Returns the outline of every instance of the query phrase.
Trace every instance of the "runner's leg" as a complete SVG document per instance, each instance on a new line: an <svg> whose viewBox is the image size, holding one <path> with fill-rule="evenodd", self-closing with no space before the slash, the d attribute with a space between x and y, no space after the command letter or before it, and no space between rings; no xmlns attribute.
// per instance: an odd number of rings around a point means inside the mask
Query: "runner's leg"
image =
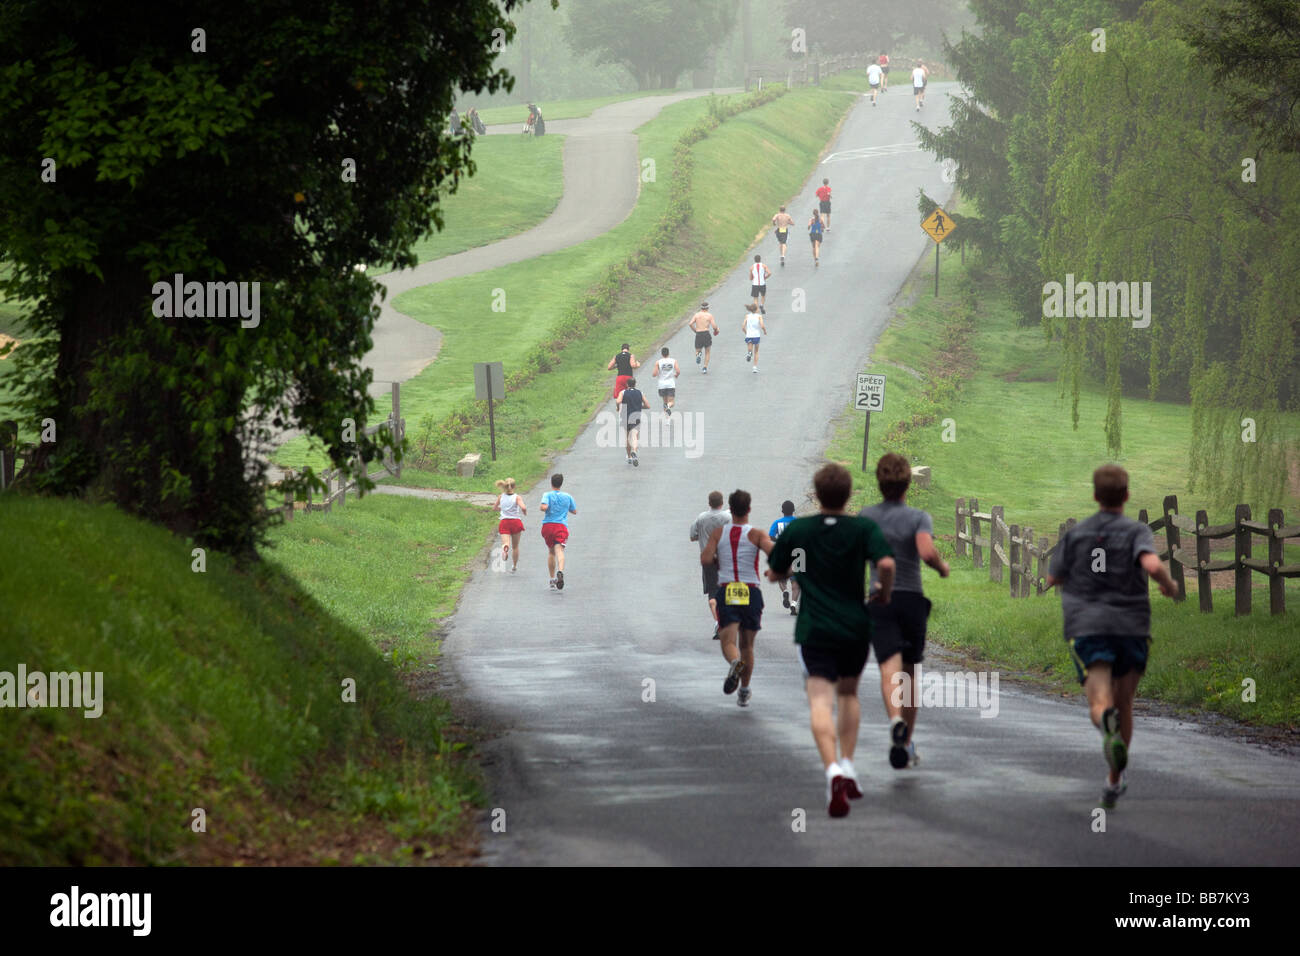
<svg viewBox="0 0 1300 956"><path fill-rule="evenodd" d="M851 763L854 755L860 724L860 704L858 696L858 677L840 677L836 684L837 727L840 753L843 758Z"/></svg>
<svg viewBox="0 0 1300 956"><path fill-rule="evenodd" d="M836 743L835 724L832 712L835 698L835 685L825 678L811 676L806 679L806 691L809 701L811 730L820 756L825 767L829 768L836 763Z"/></svg>
<svg viewBox="0 0 1300 956"><path fill-rule="evenodd" d="M741 687L748 687L753 674L755 662L755 647L756 631L742 630L739 634L739 650L744 663L741 673Z"/></svg>
<svg viewBox="0 0 1300 956"><path fill-rule="evenodd" d="M565 561L565 545L558 542L555 548L556 558L556 572L563 572Z"/></svg>
<svg viewBox="0 0 1300 956"><path fill-rule="evenodd" d="M515 532L510 535L513 554L513 566L517 567L519 556L519 546L521 538L521 532Z"/></svg>

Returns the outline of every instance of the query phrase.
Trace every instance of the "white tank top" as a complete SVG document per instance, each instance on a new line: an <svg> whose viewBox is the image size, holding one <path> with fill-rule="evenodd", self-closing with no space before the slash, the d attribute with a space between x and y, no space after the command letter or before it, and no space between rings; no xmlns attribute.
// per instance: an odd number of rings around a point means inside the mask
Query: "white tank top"
<svg viewBox="0 0 1300 956"><path fill-rule="evenodd" d="M522 519L522 514L518 505L518 494L508 494L503 493L501 496L500 507L500 517L503 519Z"/></svg>
<svg viewBox="0 0 1300 956"><path fill-rule="evenodd" d="M745 330L747 338L754 338L761 337L761 319L759 313L746 313L745 320L746 329Z"/></svg>
<svg viewBox="0 0 1300 956"><path fill-rule="evenodd" d="M675 360L671 357L664 357L658 360L658 384L660 388L674 388L676 375L675 368Z"/></svg>
<svg viewBox="0 0 1300 956"><path fill-rule="evenodd" d="M751 268L751 283L754 285L764 285L766 281L764 274L764 264L755 262Z"/></svg>
<svg viewBox="0 0 1300 956"><path fill-rule="evenodd" d="M726 583L738 581L756 585L760 584L758 565L760 549L748 539L748 534L752 527L750 524L738 525L730 522L723 526L718 548L719 562L719 582Z"/></svg>

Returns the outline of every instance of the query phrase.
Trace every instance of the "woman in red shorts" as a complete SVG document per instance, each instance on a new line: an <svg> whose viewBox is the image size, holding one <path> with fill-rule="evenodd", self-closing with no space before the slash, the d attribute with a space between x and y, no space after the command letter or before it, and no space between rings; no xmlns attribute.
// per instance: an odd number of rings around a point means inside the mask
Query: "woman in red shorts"
<svg viewBox="0 0 1300 956"><path fill-rule="evenodd" d="M617 369L618 374L612 395L615 401L615 413L618 413L617 398L627 386L627 381L632 377L634 369L639 368L640 364L630 350L630 346L627 342L622 344L620 352L613 357L607 366L607 369Z"/></svg>
<svg viewBox="0 0 1300 956"><path fill-rule="evenodd" d="M519 542L524 528L522 518L526 513L526 506L521 496L515 493L516 483L512 477L494 482L500 493L495 505L499 511L500 521L498 530L502 540L502 565L510 557L513 549L513 560L509 570L512 574L517 570Z"/></svg>

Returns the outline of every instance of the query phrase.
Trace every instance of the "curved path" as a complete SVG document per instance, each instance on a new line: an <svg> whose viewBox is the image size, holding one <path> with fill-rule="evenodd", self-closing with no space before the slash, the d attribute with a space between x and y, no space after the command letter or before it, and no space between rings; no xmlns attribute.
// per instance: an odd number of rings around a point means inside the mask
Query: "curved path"
<svg viewBox="0 0 1300 956"><path fill-rule="evenodd" d="M809 512L805 494L836 420L851 400L853 384L891 314L892 300L931 243L918 229L917 187L937 197L950 194L939 165L927 153L869 149L915 141L909 122L946 123L946 84L935 84L919 117L908 95L885 96L875 109L865 100L849 116L835 145L840 157L821 166L791 206L805 219L821 176L831 177L836 209L818 270L798 232L786 267L773 266L759 375L741 359L740 313L749 291L743 260L711 299L722 330L707 377L692 362L691 334L682 328L667 341L684 366L672 428L682 447L651 447L643 434L640 469L631 469L595 420L554 464L577 501L563 592L549 591L537 507L545 482L530 491L519 574L479 570L464 591L443 643L448 688L475 723L499 734L481 746L494 808L505 810L505 832L494 832L485 813L481 841L489 861L512 864L1017 864L1086 865L1293 864L1300 858L1300 767L1295 761L1173 719L1140 715L1129 790L1104 835L1090 829L1104 771L1099 746L1083 705L1001 683L994 720L971 708L924 708L916 737L923 764L906 774L892 771L875 662L862 675L863 727L857 765L866 795L844 821L827 818L821 765L813 746L790 617L769 583L751 705L746 711L720 692L725 670L700 587L698 548L686 534L711 489L747 488L754 496L756 522L767 526L787 497ZM806 293L807 313L791 313L795 289ZM926 585L939 605L945 584L928 574ZM950 668L935 649L924 666L939 672ZM806 833L791 828L798 809L806 810ZM773 239L766 235L757 250L775 260ZM647 678L654 681L654 702L645 700Z"/></svg>
<svg viewBox="0 0 1300 956"><path fill-rule="evenodd" d="M600 235L621 223L635 207L640 184L637 128L654 118L665 106L711 92L699 90L618 102L598 109L588 117L547 122L547 135L564 135L563 163L564 189L558 206L546 220L529 230L503 240L377 277L389 290L372 334L373 347L362 361L373 370L375 383L401 382L415 376L436 357L442 334L435 328L402 314L391 303L402 292L448 279L500 267L572 246ZM523 123L488 126L489 134L518 135Z"/></svg>

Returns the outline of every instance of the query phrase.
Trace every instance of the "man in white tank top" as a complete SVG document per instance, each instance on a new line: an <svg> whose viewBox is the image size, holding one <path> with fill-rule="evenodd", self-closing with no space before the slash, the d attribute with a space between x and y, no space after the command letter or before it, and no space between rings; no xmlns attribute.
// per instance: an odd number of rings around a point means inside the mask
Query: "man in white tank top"
<svg viewBox="0 0 1300 956"><path fill-rule="evenodd" d="M665 413L670 416L675 402L675 382L680 370L676 359L670 357L669 348L665 346L661 350L661 357L656 364L656 373L658 381L658 391L663 403Z"/></svg>
<svg viewBox="0 0 1300 956"><path fill-rule="evenodd" d="M774 544L767 532L748 523L752 500L748 491L736 490L729 497L731 520L713 531L701 555L701 566L709 566L717 557L719 586L715 596L722 653L728 664L728 672L723 685L723 694L731 694L741 684L738 706L747 707L751 698L750 681L754 671L756 633L760 630L763 604L758 565L760 552L769 555Z"/></svg>
<svg viewBox="0 0 1300 956"><path fill-rule="evenodd" d="M755 306L757 306L761 314L765 314L765 299L767 278L771 275L771 271L761 260L761 255L755 254L753 264L750 268L751 292Z"/></svg>
<svg viewBox="0 0 1300 956"><path fill-rule="evenodd" d="M758 373L757 358L762 335L766 334L765 323L753 304L746 305L747 311L742 325L747 346L747 362L753 361L753 372Z"/></svg>

